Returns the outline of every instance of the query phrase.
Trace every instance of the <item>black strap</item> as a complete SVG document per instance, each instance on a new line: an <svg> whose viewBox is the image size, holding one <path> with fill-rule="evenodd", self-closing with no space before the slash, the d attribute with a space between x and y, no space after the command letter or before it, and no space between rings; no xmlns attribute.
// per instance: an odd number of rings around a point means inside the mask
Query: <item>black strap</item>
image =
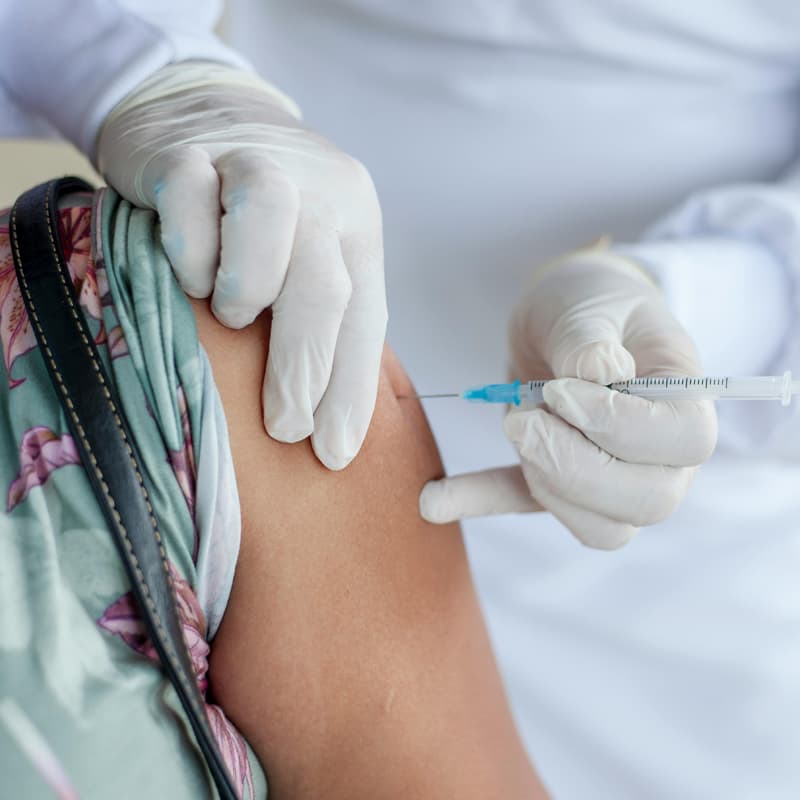
<svg viewBox="0 0 800 800"><path fill-rule="evenodd" d="M10 238L18 281L31 324L87 474L124 562L143 621L167 674L179 696L221 798L231 800L238 797L212 735L183 637L164 545L139 464L135 442L130 433L112 382L108 379L81 309L66 265L58 232L58 198L67 193L93 189L80 179L66 178L40 185L19 197L11 212Z"/></svg>

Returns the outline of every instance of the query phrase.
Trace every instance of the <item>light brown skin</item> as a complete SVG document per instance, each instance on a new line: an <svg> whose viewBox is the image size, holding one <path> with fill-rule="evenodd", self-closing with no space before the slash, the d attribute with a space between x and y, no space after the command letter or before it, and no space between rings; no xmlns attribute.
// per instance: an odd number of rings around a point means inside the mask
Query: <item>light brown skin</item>
<svg viewBox="0 0 800 800"><path fill-rule="evenodd" d="M316 460L308 443L280 444L264 434L260 396L268 343L265 315L244 331L230 331L217 323L205 302L193 301L201 341L209 354L227 417L243 515L242 544L231 597L211 654L210 679L215 699L248 739L266 769L274 800L429 798L532 800L546 797L521 747L500 681L472 583L459 526L431 526L418 516L418 494L426 481L442 474L442 464L419 403L395 398L413 389L392 352L386 350L375 416L361 453L344 472L329 472Z"/></svg>

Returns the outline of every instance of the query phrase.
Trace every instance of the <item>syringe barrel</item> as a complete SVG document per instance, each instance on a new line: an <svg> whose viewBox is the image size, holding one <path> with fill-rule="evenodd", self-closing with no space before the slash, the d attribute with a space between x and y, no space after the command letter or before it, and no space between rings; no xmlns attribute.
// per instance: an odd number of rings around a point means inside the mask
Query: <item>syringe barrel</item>
<svg viewBox="0 0 800 800"><path fill-rule="evenodd" d="M530 381L523 383L519 386L518 392L520 401L529 404L539 404L544 401L543 394L543 387L546 382L540 380L536 381Z"/></svg>
<svg viewBox="0 0 800 800"><path fill-rule="evenodd" d="M696 399L706 397L736 399L781 399L786 405L790 401L792 388L791 373L788 372L781 376L731 377L667 377L637 378L631 381L611 384L610 388L621 392L652 399Z"/></svg>

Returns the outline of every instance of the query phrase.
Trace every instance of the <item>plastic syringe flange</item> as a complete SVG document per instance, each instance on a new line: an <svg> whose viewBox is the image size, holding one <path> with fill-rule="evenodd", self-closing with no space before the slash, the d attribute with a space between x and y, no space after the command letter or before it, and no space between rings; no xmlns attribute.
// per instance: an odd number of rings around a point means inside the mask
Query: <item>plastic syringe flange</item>
<svg viewBox="0 0 800 800"><path fill-rule="evenodd" d="M790 370L786 370L783 375L782 389L781 402L784 407L790 405L792 397L792 374Z"/></svg>

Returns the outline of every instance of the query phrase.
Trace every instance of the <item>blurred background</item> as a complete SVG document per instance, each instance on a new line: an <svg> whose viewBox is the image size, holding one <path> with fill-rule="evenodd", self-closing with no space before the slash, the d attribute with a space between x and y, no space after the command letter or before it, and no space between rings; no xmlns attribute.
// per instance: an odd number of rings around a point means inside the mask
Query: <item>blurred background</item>
<svg viewBox="0 0 800 800"><path fill-rule="evenodd" d="M3 165L0 175L0 208L5 208L12 204L20 193L40 182L64 175L76 175L96 184L102 181L84 156L70 145L53 142L26 140L0 140L0 161Z"/></svg>

